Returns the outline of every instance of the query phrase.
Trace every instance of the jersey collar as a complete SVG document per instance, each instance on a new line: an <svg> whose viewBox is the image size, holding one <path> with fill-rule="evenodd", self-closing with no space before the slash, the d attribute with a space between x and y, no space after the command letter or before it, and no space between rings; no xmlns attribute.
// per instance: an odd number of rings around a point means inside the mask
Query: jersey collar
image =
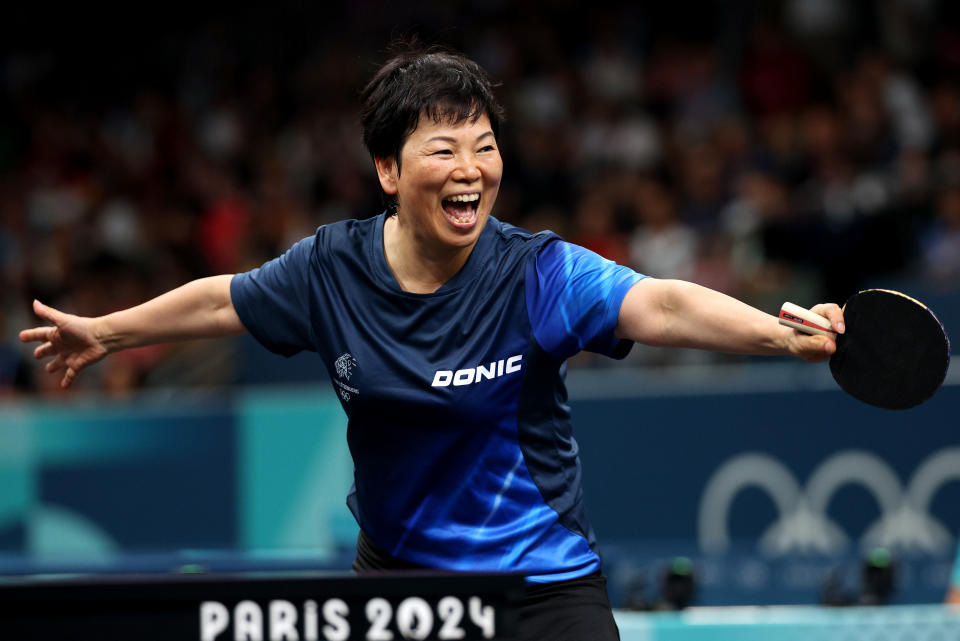
<svg viewBox="0 0 960 641"><path fill-rule="evenodd" d="M383 240L383 231L384 225L389 213L385 211L375 219L371 247L371 263L374 267L375 276L380 283L390 290L411 297L426 298L450 294L475 281L483 263L483 258L488 255L495 234L495 230L500 224L498 220L492 216L488 216L485 226L467 261L459 271L434 292L427 294L420 294L403 291L386 261Z"/></svg>

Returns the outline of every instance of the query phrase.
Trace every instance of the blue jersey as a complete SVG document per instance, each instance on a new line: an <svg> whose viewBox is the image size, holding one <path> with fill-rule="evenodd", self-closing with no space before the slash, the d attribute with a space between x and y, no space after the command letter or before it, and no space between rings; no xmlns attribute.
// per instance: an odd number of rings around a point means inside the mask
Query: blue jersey
<svg viewBox="0 0 960 641"><path fill-rule="evenodd" d="M613 336L623 296L643 276L548 233L533 234L490 218L464 267L433 294L403 292L388 266L383 252L383 215L366 220L350 220L324 226L280 257L231 280L232 301L245 327L268 349L288 356L304 349L319 353L348 418L348 442L355 465L355 482L347 501L360 526L376 545L399 559L445 570L523 572L531 582L547 582L583 576L600 569L594 534L584 511L577 444L573 437L565 385L565 359L584 349L623 358L633 344Z"/></svg>

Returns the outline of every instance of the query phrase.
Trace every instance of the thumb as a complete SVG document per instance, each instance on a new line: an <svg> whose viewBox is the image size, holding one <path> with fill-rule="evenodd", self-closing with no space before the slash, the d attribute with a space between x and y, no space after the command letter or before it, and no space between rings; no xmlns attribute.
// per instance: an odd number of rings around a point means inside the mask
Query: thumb
<svg viewBox="0 0 960 641"><path fill-rule="evenodd" d="M33 300L33 309L35 314L40 317L58 326L64 323L67 315L52 307L45 305L38 300Z"/></svg>

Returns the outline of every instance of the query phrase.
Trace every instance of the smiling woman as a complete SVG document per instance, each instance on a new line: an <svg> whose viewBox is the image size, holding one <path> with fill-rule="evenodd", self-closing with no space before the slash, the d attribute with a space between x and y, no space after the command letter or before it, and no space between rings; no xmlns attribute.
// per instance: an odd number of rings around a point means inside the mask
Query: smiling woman
<svg viewBox="0 0 960 641"><path fill-rule="evenodd" d="M488 116L482 113L477 120L452 123L446 118L437 122L425 115L401 148L402 165L392 158L374 158L383 192L396 198L395 216L387 219L384 229L384 244L387 262L401 286L409 292L432 293L463 267L483 230L496 199L502 174L502 162Z"/></svg>
<svg viewBox="0 0 960 641"><path fill-rule="evenodd" d="M520 608L520 639L613 641L618 635L607 596L595 534L586 515L577 445L566 400L565 360L584 349L621 359L635 342L746 353L791 354L810 360L824 360L836 347L830 336L809 336L779 325L777 318L693 283L647 278L547 232L533 234L501 222L492 215L504 169L496 141L501 115L486 74L472 61L445 51L407 51L392 58L378 71L362 94L363 135L389 207L381 215L323 225L277 258L250 272L196 280L139 306L94 319L70 315L35 302L35 312L53 325L23 330L21 340L39 342L36 358L54 357L46 371L63 374L61 385L67 388L82 369L117 350L154 343L249 332L267 348L283 355L312 350L326 367L348 419L347 438L353 458L356 484L346 500L360 527L355 568L358 572L412 569L520 573L526 578L528 593ZM842 333L842 313L835 304L813 307Z"/></svg>
<svg viewBox="0 0 960 641"><path fill-rule="evenodd" d="M413 293L430 293L438 288L463 267L487 221L496 200L503 168L496 139L503 113L493 96L490 82L478 65L460 56L440 51L429 53L412 51L399 55L382 67L361 94L364 139L376 166L381 187L396 217L387 220L384 230L384 243L388 265L403 288Z"/></svg>

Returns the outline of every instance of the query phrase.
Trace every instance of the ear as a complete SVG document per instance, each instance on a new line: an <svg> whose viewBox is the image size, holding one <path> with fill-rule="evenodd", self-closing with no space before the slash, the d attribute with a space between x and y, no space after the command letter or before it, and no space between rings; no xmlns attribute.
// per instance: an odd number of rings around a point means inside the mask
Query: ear
<svg viewBox="0 0 960 641"><path fill-rule="evenodd" d="M374 158L379 181L382 189L386 194L393 195L398 194L398 175L397 166L394 156L383 158Z"/></svg>

